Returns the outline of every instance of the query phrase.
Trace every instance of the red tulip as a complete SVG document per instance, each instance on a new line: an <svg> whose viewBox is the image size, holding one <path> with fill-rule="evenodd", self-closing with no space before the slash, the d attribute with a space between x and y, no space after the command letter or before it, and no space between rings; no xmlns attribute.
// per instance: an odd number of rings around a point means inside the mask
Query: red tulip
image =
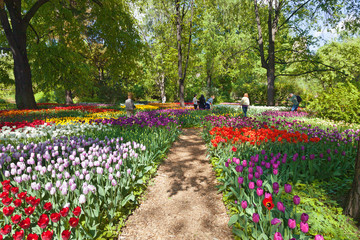
<svg viewBox="0 0 360 240"><path fill-rule="evenodd" d="M14 207L10 206L9 207L5 207L3 208L3 212L5 216L9 216L12 215L15 209Z"/></svg>
<svg viewBox="0 0 360 240"><path fill-rule="evenodd" d="M61 217L62 216L58 213L52 213L50 216L51 221L55 223L59 221Z"/></svg>
<svg viewBox="0 0 360 240"><path fill-rule="evenodd" d="M62 236L62 240L68 240L70 237L71 233L72 232L68 230L64 230L61 235Z"/></svg>
<svg viewBox="0 0 360 240"><path fill-rule="evenodd" d="M46 203L44 205L44 209L47 211L51 211L52 210L52 206L51 202Z"/></svg>
<svg viewBox="0 0 360 240"><path fill-rule="evenodd" d="M26 218L26 219L21 221L19 224L20 227L24 229L26 229L30 227L31 221L30 223L30 218Z"/></svg>
<svg viewBox="0 0 360 240"><path fill-rule="evenodd" d="M60 213L62 217L66 217L68 215L69 209L68 207L64 208L60 211Z"/></svg>
<svg viewBox="0 0 360 240"><path fill-rule="evenodd" d="M18 199L14 200L14 205L17 207L21 206L22 202L22 200L21 199Z"/></svg>
<svg viewBox="0 0 360 240"><path fill-rule="evenodd" d="M79 216L81 213L81 207L79 206L77 207L73 210L73 214L76 216Z"/></svg>
<svg viewBox="0 0 360 240"><path fill-rule="evenodd" d="M39 219L38 221L38 225L39 227L44 229L45 228L46 228L49 222L49 218L46 214L42 214Z"/></svg>
<svg viewBox="0 0 360 240"><path fill-rule="evenodd" d="M19 223L21 219L21 215L15 215L11 217L12 222L15 224Z"/></svg>
<svg viewBox="0 0 360 240"><path fill-rule="evenodd" d="M39 238L40 237L36 234L30 234L27 236L27 240L38 240Z"/></svg>
<svg viewBox="0 0 360 240"><path fill-rule="evenodd" d="M22 192L18 194L18 197L21 199L25 199L27 194L27 192Z"/></svg>
<svg viewBox="0 0 360 240"><path fill-rule="evenodd" d="M5 187L10 185L10 180L3 180L5 181L1 182L4 188Z"/></svg>
<svg viewBox="0 0 360 240"><path fill-rule="evenodd" d="M42 233L41 236L42 240L51 240L53 236L53 231L48 230L48 231Z"/></svg>
<svg viewBox="0 0 360 240"><path fill-rule="evenodd" d="M36 207L27 207L29 208L24 208L25 212L26 215L30 215L34 212L35 208Z"/></svg>
<svg viewBox="0 0 360 240"><path fill-rule="evenodd" d="M10 198L4 198L2 199L2 203L7 206L10 205L13 199L12 197Z"/></svg>
<svg viewBox="0 0 360 240"><path fill-rule="evenodd" d="M263 205L270 211L273 207L274 209L274 204L272 200L272 199L271 195L269 198L265 198L263 201Z"/></svg>
<svg viewBox="0 0 360 240"><path fill-rule="evenodd" d="M39 205L40 203L40 197L39 199L35 199L35 197L32 203L33 206L35 207Z"/></svg>
<svg viewBox="0 0 360 240"><path fill-rule="evenodd" d="M69 222L70 226L74 228L78 225L79 221L79 219L77 218L70 218Z"/></svg>
<svg viewBox="0 0 360 240"><path fill-rule="evenodd" d="M13 187L12 186L11 191L13 194L17 194L19 192L19 188L17 187Z"/></svg>
<svg viewBox="0 0 360 240"><path fill-rule="evenodd" d="M0 236L0 240L3 240L3 236L1 234Z"/></svg>
<svg viewBox="0 0 360 240"><path fill-rule="evenodd" d="M2 235L6 235L10 233L12 228L11 225L6 225L2 228L1 228L0 232Z"/></svg>
<svg viewBox="0 0 360 240"><path fill-rule="evenodd" d="M35 200L35 197L31 196L27 197L26 198L26 202L29 204L33 205L33 201Z"/></svg>
<svg viewBox="0 0 360 240"><path fill-rule="evenodd" d="M24 236L24 232L25 231L21 230L17 232L14 233L16 234L13 234L13 239L16 240L22 240Z"/></svg>
<svg viewBox="0 0 360 240"><path fill-rule="evenodd" d="M0 198L8 198L9 196L9 192L3 192L0 194Z"/></svg>
<svg viewBox="0 0 360 240"><path fill-rule="evenodd" d="M8 186L3 186L3 191L8 192L11 190L11 185L6 185Z"/></svg>

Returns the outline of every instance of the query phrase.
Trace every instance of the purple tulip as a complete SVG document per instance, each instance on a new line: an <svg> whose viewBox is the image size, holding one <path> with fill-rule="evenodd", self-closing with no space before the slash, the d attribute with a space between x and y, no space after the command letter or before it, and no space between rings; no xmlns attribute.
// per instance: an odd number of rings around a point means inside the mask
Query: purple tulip
<svg viewBox="0 0 360 240"><path fill-rule="evenodd" d="M293 201L295 205L299 205L300 203L300 197L297 195L296 194L293 198Z"/></svg>
<svg viewBox="0 0 360 240"><path fill-rule="evenodd" d="M278 203L277 201L277 206L278 210L285 213L285 207L283 203L279 201Z"/></svg>
<svg viewBox="0 0 360 240"><path fill-rule="evenodd" d="M256 184L258 187L262 187L263 181L260 179L259 178L256 182Z"/></svg>
<svg viewBox="0 0 360 240"><path fill-rule="evenodd" d="M244 178L242 177L238 177L238 182L240 185L243 184L244 180Z"/></svg>
<svg viewBox="0 0 360 240"><path fill-rule="evenodd" d="M305 223L308 221L309 217L309 215L305 213L304 212L301 216L301 220L304 224Z"/></svg>
<svg viewBox="0 0 360 240"><path fill-rule="evenodd" d="M309 229L308 223L306 223L300 222L300 230L305 233L306 233L310 230Z"/></svg>
<svg viewBox="0 0 360 240"><path fill-rule="evenodd" d="M314 154L310 154L309 158L311 159L309 160L313 160L315 157L315 155Z"/></svg>
<svg viewBox="0 0 360 240"><path fill-rule="evenodd" d="M281 225L281 220L277 218L275 218L271 220L271 224L274 225L278 224L279 222Z"/></svg>
<svg viewBox="0 0 360 240"><path fill-rule="evenodd" d="M241 203L241 207L244 209L248 208L247 207L247 201L242 201Z"/></svg>
<svg viewBox="0 0 360 240"><path fill-rule="evenodd" d="M292 190L292 186L289 184L285 184L284 187L284 189L286 193L290 193Z"/></svg>
<svg viewBox="0 0 360 240"><path fill-rule="evenodd" d="M324 237L321 235L316 235L314 239L315 240L324 240Z"/></svg>
<svg viewBox="0 0 360 240"><path fill-rule="evenodd" d="M247 167L247 161L245 160L242 161L242 166L245 167Z"/></svg>
<svg viewBox="0 0 360 240"><path fill-rule="evenodd" d="M290 229L294 229L296 226L296 220L294 219L288 219L288 226Z"/></svg>
<svg viewBox="0 0 360 240"><path fill-rule="evenodd" d="M276 182L273 183L273 188L274 190L278 190L279 188L279 184Z"/></svg>
<svg viewBox="0 0 360 240"><path fill-rule="evenodd" d="M260 214L254 213L253 212L252 218L254 223L258 223L260 218L259 215Z"/></svg>
<svg viewBox="0 0 360 240"><path fill-rule="evenodd" d="M277 240L283 240L283 238L280 232L277 232L274 234L274 238L272 239Z"/></svg>
<svg viewBox="0 0 360 240"><path fill-rule="evenodd" d="M263 194L263 189L261 188L257 188L256 192L258 196L262 196Z"/></svg>
<svg viewBox="0 0 360 240"><path fill-rule="evenodd" d="M248 179L251 180L253 179L253 174L249 173L248 175Z"/></svg>

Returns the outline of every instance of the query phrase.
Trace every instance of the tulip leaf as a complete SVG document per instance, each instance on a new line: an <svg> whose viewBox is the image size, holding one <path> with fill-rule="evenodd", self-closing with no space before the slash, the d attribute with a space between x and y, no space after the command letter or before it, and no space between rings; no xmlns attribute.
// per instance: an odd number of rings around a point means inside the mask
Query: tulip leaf
<svg viewBox="0 0 360 240"><path fill-rule="evenodd" d="M234 224L238 221L239 217L239 216L240 215L236 214L232 216L231 216L229 221L228 224L230 226Z"/></svg>

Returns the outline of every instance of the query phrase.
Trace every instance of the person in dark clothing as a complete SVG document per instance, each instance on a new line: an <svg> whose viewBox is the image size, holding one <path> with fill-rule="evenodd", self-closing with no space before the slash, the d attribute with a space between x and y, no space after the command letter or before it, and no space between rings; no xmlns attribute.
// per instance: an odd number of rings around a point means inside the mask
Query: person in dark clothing
<svg viewBox="0 0 360 240"><path fill-rule="evenodd" d="M199 109L205 109L205 106L206 100L204 96L205 95L201 95L201 97L200 97L198 102L199 106Z"/></svg>

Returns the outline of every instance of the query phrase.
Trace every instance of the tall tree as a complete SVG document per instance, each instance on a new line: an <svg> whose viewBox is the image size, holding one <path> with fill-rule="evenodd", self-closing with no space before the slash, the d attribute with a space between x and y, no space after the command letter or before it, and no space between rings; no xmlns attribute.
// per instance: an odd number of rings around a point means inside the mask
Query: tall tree
<svg viewBox="0 0 360 240"><path fill-rule="evenodd" d="M27 30L31 20L37 12L45 3L49 2L49 0L37 0L27 11L23 8L21 0L0 0L0 19L3 28L13 56L14 62L15 90L16 89L15 95L17 107L20 109L32 108L36 108L36 104L32 86L31 71L27 51ZM10 17L10 23L9 20L8 14Z"/></svg>
<svg viewBox="0 0 360 240"><path fill-rule="evenodd" d="M175 0L176 24L176 36L177 40L178 60L178 72L179 94L180 104L183 108L185 106L184 99L185 86L184 84L186 76L189 60L191 43L192 33L193 16L194 10L194 0L190 0L190 2L185 1L183 2L180 0ZM188 11L191 7L191 16L189 22L189 35L187 44L187 52L185 56L182 49L186 46L183 46L182 35L185 16ZM185 65L183 68L183 58L185 58Z"/></svg>

